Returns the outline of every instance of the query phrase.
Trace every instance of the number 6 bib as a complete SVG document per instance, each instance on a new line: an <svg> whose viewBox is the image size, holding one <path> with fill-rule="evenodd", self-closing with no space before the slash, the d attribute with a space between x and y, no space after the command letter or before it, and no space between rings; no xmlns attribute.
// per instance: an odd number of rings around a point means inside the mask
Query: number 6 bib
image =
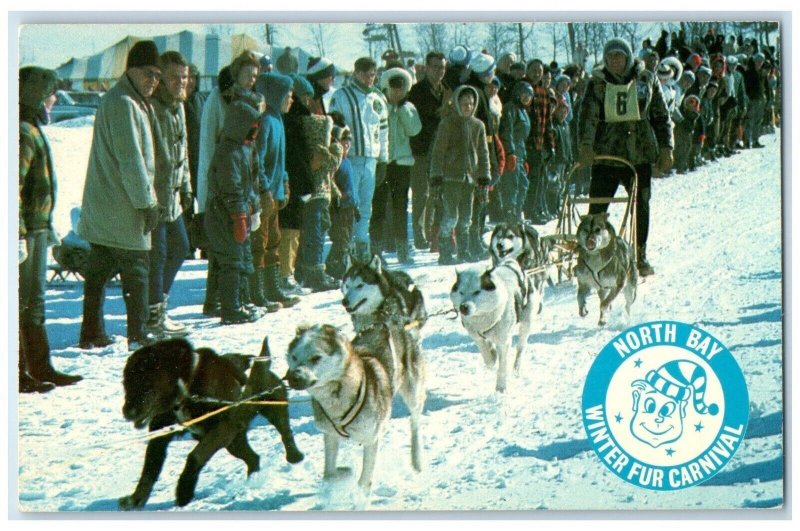
<svg viewBox="0 0 800 531"><path fill-rule="evenodd" d="M640 120L640 115L638 105L636 79L632 79L627 85L606 84L604 105L605 109L605 121L610 123L637 121Z"/></svg>

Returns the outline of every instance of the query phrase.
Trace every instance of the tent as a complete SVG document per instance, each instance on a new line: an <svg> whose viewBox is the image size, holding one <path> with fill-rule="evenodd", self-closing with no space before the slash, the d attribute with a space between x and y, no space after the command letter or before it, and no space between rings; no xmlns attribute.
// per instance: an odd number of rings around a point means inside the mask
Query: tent
<svg viewBox="0 0 800 531"><path fill-rule="evenodd" d="M152 39L160 52L171 50L179 51L191 63L196 65L200 73L200 90L209 91L216 83L216 78L220 69L229 63L244 50L250 50L260 55L265 53L271 56L274 63L276 55L284 53L284 46L260 46L257 40L246 34L237 34L226 40L215 34L200 35L186 30L175 34L153 37L142 37L128 36L98 53L88 57L71 59L56 69L59 79L69 81L73 90L107 90L124 73L127 55L132 46L138 41ZM309 55L300 48L291 48L291 54L297 57L301 72L305 71Z"/></svg>

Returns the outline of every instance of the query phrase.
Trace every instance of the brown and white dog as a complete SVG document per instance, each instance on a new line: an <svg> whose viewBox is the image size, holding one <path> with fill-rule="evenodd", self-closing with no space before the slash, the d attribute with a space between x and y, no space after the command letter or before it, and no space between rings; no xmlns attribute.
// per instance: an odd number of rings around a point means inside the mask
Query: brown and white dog
<svg viewBox="0 0 800 531"><path fill-rule="evenodd" d="M315 424L324 435L325 457L324 479L333 480L346 471L336 467L339 444L342 439L351 439L363 445L363 464L358 484L364 496L368 496L371 488L380 438L391 413L392 400L396 390L393 384L397 379L396 372L402 369L393 352L389 329L385 326L375 326L363 331L351 342L334 326L323 324L298 328L296 336L290 344L287 356L289 369L285 378L293 389L306 390L312 397ZM415 469L420 470L420 441L416 426L412 419L412 463Z"/></svg>

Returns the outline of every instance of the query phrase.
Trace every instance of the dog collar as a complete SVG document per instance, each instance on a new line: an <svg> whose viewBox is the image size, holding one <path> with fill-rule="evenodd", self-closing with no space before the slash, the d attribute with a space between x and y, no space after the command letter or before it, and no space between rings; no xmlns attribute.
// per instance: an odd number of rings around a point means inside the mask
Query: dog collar
<svg viewBox="0 0 800 531"><path fill-rule="evenodd" d="M355 401L338 423L333 421L327 413L322 405L318 403L320 409L336 431L342 437L348 438L351 436L347 433L346 429L360 413L365 403L366 393L366 378L362 378L359 388L358 394Z"/></svg>

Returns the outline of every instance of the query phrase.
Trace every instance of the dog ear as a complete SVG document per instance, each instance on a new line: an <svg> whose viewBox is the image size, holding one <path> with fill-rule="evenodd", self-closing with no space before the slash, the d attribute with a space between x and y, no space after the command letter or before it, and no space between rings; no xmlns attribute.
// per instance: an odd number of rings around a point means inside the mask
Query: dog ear
<svg viewBox="0 0 800 531"><path fill-rule="evenodd" d="M379 274L381 273L382 267L381 261L379 256L377 255L373 255L370 261L369 266Z"/></svg>
<svg viewBox="0 0 800 531"><path fill-rule="evenodd" d="M271 360L271 353L269 345L269 337L265 336L262 344L262 348L258 358L269 360Z"/></svg>
<svg viewBox="0 0 800 531"><path fill-rule="evenodd" d="M482 290L491 291L495 290L496 286L494 282L491 277L491 269L485 271L481 276L481 286L480 284Z"/></svg>
<svg viewBox="0 0 800 531"><path fill-rule="evenodd" d="M297 327L296 332L296 336L300 336L301 335L310 329L311 329L312 325L310 323L306 322L301 322Z"/></svg>
<svg viewBox="0 0 800 531"><path fill-rule="evenodd" d="M600 214L602 220L607 222L608 220L609 222L609 216L611 215L607 211Z"/></svg>

